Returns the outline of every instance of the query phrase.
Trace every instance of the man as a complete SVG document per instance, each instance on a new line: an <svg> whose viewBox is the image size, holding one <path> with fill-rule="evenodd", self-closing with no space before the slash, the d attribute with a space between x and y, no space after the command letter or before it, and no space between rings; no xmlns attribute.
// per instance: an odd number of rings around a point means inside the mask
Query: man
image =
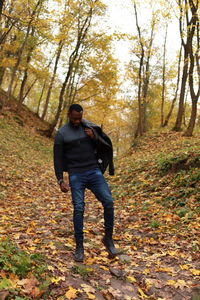
<svg viewBox="0 0 200 300"><path fill-rule="evenodd" d="M74 209L73 216L74 229L76 245L76 249L74 255L74 259L81 262L84 260L83 233L83 228L84 208L85 204L84 199L84 193L86 188L92 191L98 200L102 203L104 210L104 219L105 235L103 239L103 242L107 250L111 256L115 256L117 252L112 239L114 222L114 214L113 201L111 193L107 183L102 173L109 165L109 171L110 175L114 175L113 160L113 152L111 140L109 138L106 134L102 132L101 128L90 122L82 119L83 113L83 108L78 104L72 104L69 109L68 114L69 122L59 129L55 137L54 148L54 163L55 173L62 192L66 193L71 187L72 201ZM63 172L67 171L69 175L69 185L63 179Z"/></svg>

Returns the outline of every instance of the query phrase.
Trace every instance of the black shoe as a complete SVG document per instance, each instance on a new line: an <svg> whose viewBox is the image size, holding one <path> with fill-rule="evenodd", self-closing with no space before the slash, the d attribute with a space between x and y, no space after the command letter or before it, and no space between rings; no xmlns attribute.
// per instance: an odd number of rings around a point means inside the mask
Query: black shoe
<svg viewBox="0 0 200 300"><path fill-rule="evenodd" d="M78 262L83 262L84 258L84 249L81 245L81 247L77 247L74 254L74 260Z"/></svg>
<svg viewBox="0 0 200 300"><path fill-rule="evenodd" d="M105 246L108 252L111 257L115 257L118 253L118 252L114 245L112 237L107 237L105 236L102 241L103 241L103 243Z"/></svg>

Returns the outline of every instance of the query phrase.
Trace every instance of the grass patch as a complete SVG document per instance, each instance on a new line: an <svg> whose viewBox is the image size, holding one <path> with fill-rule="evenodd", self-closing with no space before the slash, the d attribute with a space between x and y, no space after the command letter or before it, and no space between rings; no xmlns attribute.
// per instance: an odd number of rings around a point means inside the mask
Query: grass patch
<svg viewBox="0 0 200 300"><path fill-rule="evenodd" d="M191 152L184 151L184 153L180 152L173 155L167 156L166 155L158 158L157 161L157 165L160 175L164 175L170 172L174 172L174 173L178 172L182 170L189 170L192 168L200 168L200 153L199 151Z"/></svg>
<svg viewBox="0 0 200 300"><path fill-rule="evenodd" d="M85 280L86 280L93 274L94 270L85 266L81 265L75 265L72 267L72 271L74 274L78 274L82 276L81 277Z"/></svg>
<svg viewBox="0 0 200 300"><path fill-rule="evenodd" d="M153 220L150 225L150 227L155 229L160 227L162 224L157 220Z"/></svg>
<svg viewBox="0 0 200 300"><path fill-rule="evenodd" d="M28 282L33 285L33 291L35 288L40 299L45 299L49 293L49 287L51 283L49 277L47 273L47 267L44 256L38 253L30 254L22 250L16 245L8 238L0 242L0 268L1 272L0 277L0 291L7 290L9 295L7 299L37 299L39 298L32 295L32 290L28 291L22 282Z"/></svg>
<svg viewBox="0 0 200 300"><path fill-rule="evenodd" d="M174 172L176 172L181 169L184 168L186 161L187 163L188 158L187 154L179 154L175 156L163 157L158 159L157 162L158 169L160 174L163 175L164 175L171 171Z"/></svg>
<svg viewBox="0 0 200 300"><path fill-rule="evenodd" d="M174 180L174 182L175 186L180 187L195 187L198 182L199 182L200 178L200 169L194 168L192 168L188 171L182 171L177 174Z"/></svg>
<svg viewBox="0 0 200 300"><path fill-rule="evenodd" d="M21 278L25 277L30 271L38 277L42 274L43 274L46 269L46 266L44 262L44 258L41 254L35 253L37 254L29 254L22 250L17 246L8 238L7 239L1 242L0 245L0 269L14 274Z"/></svg>

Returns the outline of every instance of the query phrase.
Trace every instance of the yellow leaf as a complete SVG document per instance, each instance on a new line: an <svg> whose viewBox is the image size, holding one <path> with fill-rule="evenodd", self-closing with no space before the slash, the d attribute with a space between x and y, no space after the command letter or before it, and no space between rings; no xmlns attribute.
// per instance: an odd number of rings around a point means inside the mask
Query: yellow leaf
<svg viewBox="0 0 200 300"><path fill-rule="evenodd" d="M145 298L148 298L146 294L145 296L145 293L141 290L143 289L138 288L138 291L140 295L138 296L143 299Z"/></svg>
<svg viewBox="0 0 200 300"><path fill-rule="evenodd" d="M54 271L54 267L52 266L48 266L47 268L49 269L47 270Z"/></svg>
<svg viewBox="0 0 200 300"><path fill-rule="evenodd" d="M32 251L35 251L36 247L29 247L28 249Z"/></svg>
<svg viewBox="0 0 200 300"><path fill-rule="evenodd" d="M91 294L92 293L87 293L88 300L89 299L95 299L96 298L95 295Z"/></svg>
<svg viewBox="0 0 200 300"><path fill-rule="evenodd" d="M135 277L131 276L128 276L127 278L131 283L136 282L136 281Z"/></svg>
<svg viewBox="0 0 200 300"><path fill-rule="evenodd" d="M183 287L187 287L187 285L185 281L183 280L173 281L175 280L168 280L167 283L169 285L171 285L175 287L176 288L181 288L182 290Z"/></svg>
<svg viewBox="0 0 200 300"><path fill-rule="evenodd" d="M86 259L85 264L90 265L94 263L96 259L94 258L89 257L88 259L87 257L87 261Z"/></svg>
<svg viewBox="0 0 200 300"><path fill-rule="evenodd" d="M76 298L77 292L77 290L72 287L69 287L69 289L67 293L66 291L65 297L68 299L72 299Z"/></svg>
<svg viewBox="0 0 200 300"><path fill-rule="evenodd" d="M189 268L189 266L187 265L180 265L181 270L188 270Z"/></svg>
<svg viewBox="0 0 200 300"><path fill-rule="evenodd" d="M176 250L174 251L168 251L167 253L171 256L177 256L177 251Z"/></svg>
<svg viewBox="0 0 200 300"><path fill-rule="evenodd" d="M185 287L188 287L185 281L183 280L178 280L175 286L177 287L175 288L181 288L181 289Z"/></svg>
<svg viewBox="0 0 200 300"><path fill-rule="evenodd" d="M30 227L26 230L26 233L30 233L33 229L34 228Z"/></svg>
<svg viewBox="0 0 200 300"><path fill-rule="evenodd" d="M167 283L167 285L170 285L175 286L175 281L173 280L168 280Z"/></svg>
<svg viewBox="0 0 200 300"><path fill-rule="evenodd" d="M103 256L108 256L108 253L106 251L102 251L101 254Z"/></svg>
<svg viewBox="0 0 200 300"><path fill-rule="evenodd" d="M51 282L54 283L56 283L56 285L59 281L63 280L61 281L65 281L65 277L63 276L64 277L60 277L54 278L56 277L52 278L51 277Z"/></svg>
<svg viewBox="0 0 200 300"><path fill-rule="evenodd" d="M101 267L100 265L100 268L106 271L110 271L108 270L110 269L102 265Z"/></svg>
<svg viewBox="0 0 200 300"><path fill-rule="evenodd" d="M150 274L150 270L146 268L145 270L144 268L143 274L146 274L144 275Z"/></svg>
<svg viewBox="0 0 200 300"><path fill-rule="evenodd" d="M200 270L194 269L190 269L190 271L193 275L200 276Z"/></svg>
<svg viewBox="0 0 200 300"><path fill-rule="evenodd" d="M65 243L64 245L70 248L74 247L73 246L73 245L69 243Z"/></svg>
<svg viewBox="0 0 200 300"><path fill-rule="evenodd" d="M173 271L169 268L167 267L163 268L165 267L161 267L157 268L157 271L162 272L171 272Z"/></svg>
<svg viewBox="0 0 200 300"><path fill-rule="evenodd" d="M81 286L86 293L95 293L95 289L89 285L85 284L81 284Z"/></svg>

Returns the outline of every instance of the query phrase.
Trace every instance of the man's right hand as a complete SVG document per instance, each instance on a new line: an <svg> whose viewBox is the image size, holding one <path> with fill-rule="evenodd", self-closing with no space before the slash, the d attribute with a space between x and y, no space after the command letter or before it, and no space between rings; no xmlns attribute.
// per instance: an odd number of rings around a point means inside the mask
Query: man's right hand
<svg viewBox="0 0 200 300"><path fill-rule="evenodd" d="M60 188L63 193L67 193L69 190L69 185L64 182L63 181L60 185Z"/></svg>

